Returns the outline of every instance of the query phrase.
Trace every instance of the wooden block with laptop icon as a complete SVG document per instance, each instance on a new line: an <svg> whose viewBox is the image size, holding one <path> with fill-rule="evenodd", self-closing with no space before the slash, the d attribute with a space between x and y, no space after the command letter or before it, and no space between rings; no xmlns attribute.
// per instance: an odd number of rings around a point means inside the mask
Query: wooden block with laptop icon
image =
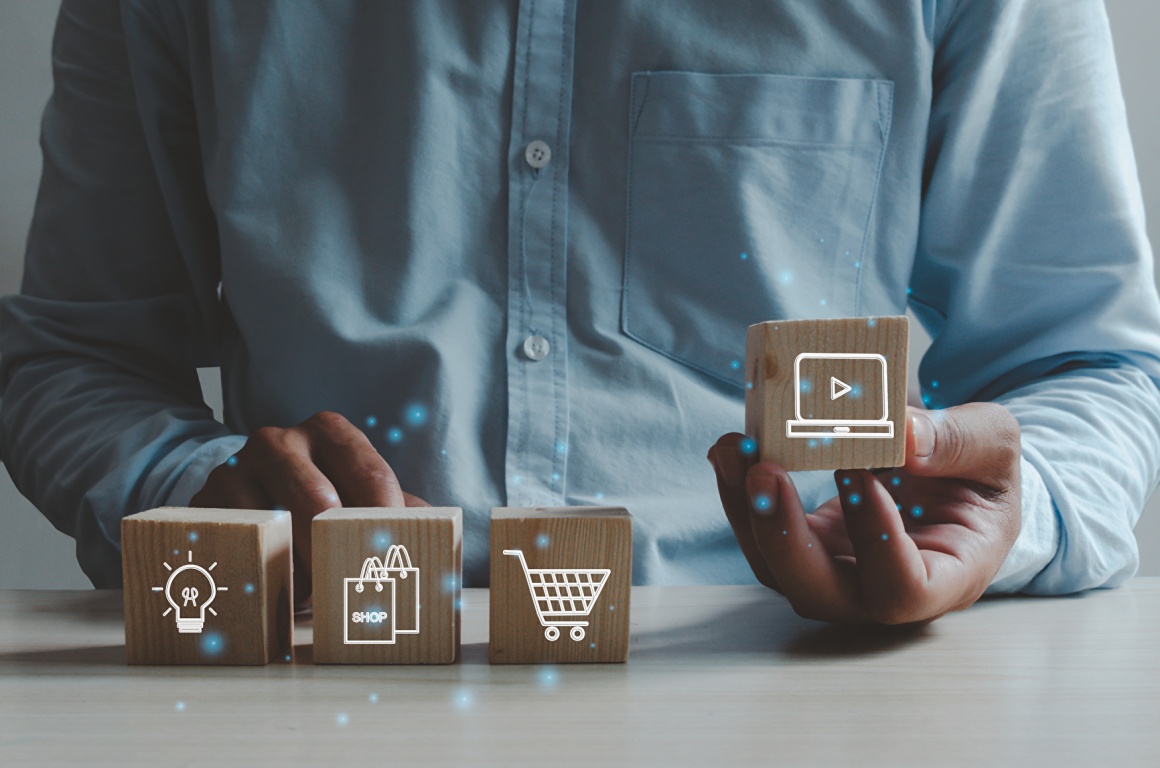
<svg viewBox="0 0 1160 768"><path fill-rule="evenodd" d="M907 381L908 320L905 316L764 322L750 326L747 333L746 433L756 440L760 459L776 463L788 470L846 469L896 467L905 464Z"/></svg>

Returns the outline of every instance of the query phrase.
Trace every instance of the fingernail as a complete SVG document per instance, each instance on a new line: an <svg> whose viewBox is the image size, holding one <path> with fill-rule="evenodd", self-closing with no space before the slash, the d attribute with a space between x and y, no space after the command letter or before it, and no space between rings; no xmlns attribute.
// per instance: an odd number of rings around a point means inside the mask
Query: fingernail
<svg viewBox="0 0 1160 768"><path fill-rule="evenodd" d="M915 456L921 458L929 457L933 453L935 446L935 428L933 422L925 413L912 413L911 417L915 447Z"/></svg>

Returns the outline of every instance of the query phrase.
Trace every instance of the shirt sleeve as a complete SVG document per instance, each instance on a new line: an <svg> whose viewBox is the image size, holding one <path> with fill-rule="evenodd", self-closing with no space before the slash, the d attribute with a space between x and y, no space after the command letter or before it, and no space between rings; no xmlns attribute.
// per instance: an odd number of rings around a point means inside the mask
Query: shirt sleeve
<svg viewBox="0 0 1160 768"><path fill-rule="evenodd" d="M1047 3L1028 0L943 3L936 20L933 96L924 181L923 211L917 257L911 283L911 306L934 340L919 369L924 402L937 408L974 400L994 400L1009 408L1022 425L1023 529L990 591L1056 594L1121 583L1136 571L1138 552L1132 529L1156 483L1160 457L1160 314L1140 192L1106 15L1100 0Z"/></svg>
<svg viewBox="0 0 1160 768"><path fill-rule="evenodd" d="M98 588L120 585L119 525L121 516L166 503L186 503L195 490L182 477L202 476L239 447L241 438L229 434L203 402L195 368L214 365L218 318L216 234L201 175L180 166L200 167L196 126L179 69L161 43L161 30L140 29L140 37L157 45L141 53L147 63L134 72L127 49L119 3L64 1L53 40L54 89L42 121L43 174L27 248L22 292L0 301L0 449L15 484L61 530L76 538L79 565ZM155 92L147 78L167 79L173 102L138 100L138 91ZM145 121L164 126L157 140L146 139ZM175 232L184 230L182 240L202 245L182 252Z"/></svg>

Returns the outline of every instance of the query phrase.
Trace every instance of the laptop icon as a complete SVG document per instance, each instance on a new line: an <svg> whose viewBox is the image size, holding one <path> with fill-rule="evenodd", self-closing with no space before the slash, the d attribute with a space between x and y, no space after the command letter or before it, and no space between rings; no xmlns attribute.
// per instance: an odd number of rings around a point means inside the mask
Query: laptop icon
<svg viewBox="0 0 1160 768"><path fill-rule="evenodd" d="M888 439L894 437L894 423L889 420L888 404L887 361L883 355L868 353L801 353L794 360L795 419L786 420L786 435L790 438L837 438Z"/></svg>

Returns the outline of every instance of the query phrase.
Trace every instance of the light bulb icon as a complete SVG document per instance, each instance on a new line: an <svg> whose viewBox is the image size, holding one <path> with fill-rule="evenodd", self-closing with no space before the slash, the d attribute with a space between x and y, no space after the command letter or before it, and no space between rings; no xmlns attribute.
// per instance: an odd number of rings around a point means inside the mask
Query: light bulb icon
<svg viewBox="0 0 1160 768"><path fill-rule="evenodd" d="M171 573L164 587L152 587L153 592L163 592L170 606L161 616L168 616L171 612L175 613L176 626L179 633L201 633L203 629L207 610L214 616L219 614L210 606L219 591L229 591L227 586L218 586L210 572L218 565L216 561L206 568L193 563L192 551L188 551L188 561L175 569L167 563L162 564ZM180 574L188 574L179 580Z"/></svg>

